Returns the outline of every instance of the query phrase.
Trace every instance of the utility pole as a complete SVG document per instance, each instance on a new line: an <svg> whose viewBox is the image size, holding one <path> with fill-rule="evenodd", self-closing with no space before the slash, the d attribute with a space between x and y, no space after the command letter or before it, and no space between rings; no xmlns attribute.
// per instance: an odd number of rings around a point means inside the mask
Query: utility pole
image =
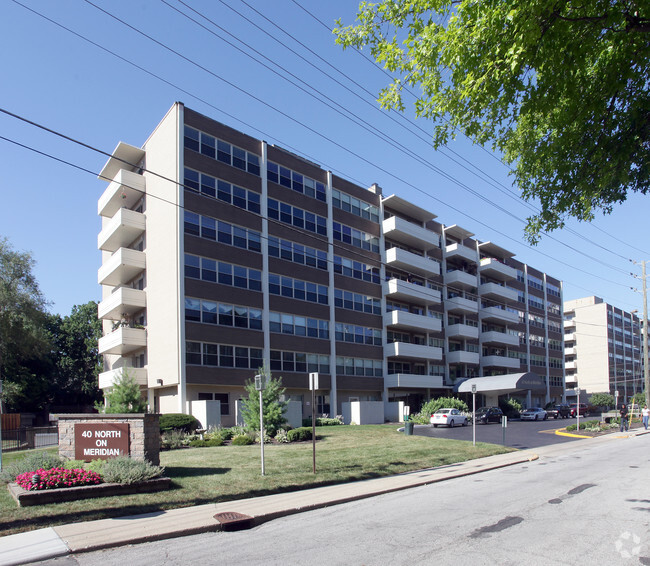
<svg viewBox="0 0 650 566"><path fill-rule="evenodd" d="M644 378L645 400L646 405L650 406L650 368L648 362L648 320L647 297L647 287L646 260L641 261L642 275L643 312L643 364ZM633 277L637 278L639 277L632 273ZM633 288L633 290L638 292L638 289Z"/></svg>

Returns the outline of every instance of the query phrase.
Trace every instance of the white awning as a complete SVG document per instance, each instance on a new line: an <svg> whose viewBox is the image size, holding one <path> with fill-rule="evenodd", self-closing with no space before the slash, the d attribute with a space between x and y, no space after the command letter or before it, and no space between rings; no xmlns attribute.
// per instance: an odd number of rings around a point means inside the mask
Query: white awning
<svg viewBox="0 0 650 566"><path fill-rule="evenodd" d="M546 385L544 381L538 374L531 372L524 373L508 374L493 376L487 376L467 379L457 386L456 391L460 393L472 393L472 385L476 385L476 393L488 393L500 395L517 391L546 391Z"/></svg>

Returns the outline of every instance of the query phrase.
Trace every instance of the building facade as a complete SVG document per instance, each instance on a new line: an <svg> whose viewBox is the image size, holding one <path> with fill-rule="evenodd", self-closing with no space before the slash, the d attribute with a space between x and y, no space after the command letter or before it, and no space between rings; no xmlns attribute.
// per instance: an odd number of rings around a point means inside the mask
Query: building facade
<svg viewBox="0 0 650 566"><path fill-rule="evenodd" d="M110 183L97 204L103 225L97 241L103 256L97 279L104 290L98 312L105 328L98 347L106 362L99 387L109 388L121 372L128 371L147 392L152 411L191 412L194 401L220 401L223 425L235 424L236 402L244 392L244 385L264 366L274 377L281 376L287 395L311 415L308 373L319 372L316 413L342 414L344 404L353 401L384 403L386 418L393 418L393 402L402 401L414 410L430 397L451 393L463 378L533 371L546 381L546 395L525 401L536 405L564 399L563 340L561 315L562 283L513 258L514 254L490 242L482 242L464 227L441 224L433 213L396 195L384 196L378 185L364 189L293 153L251 137L176 103L140 149L120 142L99 176Z"/></svg>
<svg viewBox="0 0 650 566"><path fill-rule="evenodd" d="M641 322L635 313L626 312L605 302L599 297L592 296L564 302L565 361L567 386L576 387L588 394L599 393L609 393L614 395L617 390L621 399L626 399L635 394L644 390L641 339Z"/></svg>

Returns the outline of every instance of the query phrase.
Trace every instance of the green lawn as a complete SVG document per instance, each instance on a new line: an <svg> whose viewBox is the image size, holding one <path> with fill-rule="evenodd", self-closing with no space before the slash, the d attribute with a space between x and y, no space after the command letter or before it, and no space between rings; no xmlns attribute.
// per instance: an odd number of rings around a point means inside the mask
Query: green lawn
<svg viewBox="0 0 650 566"><path fill-rule="evenodd" d="M208 503L266 495L279 492L385 476L512 451L499 445L438 439L419 436L409 436L396 432L397 425L382 425L317 427L316 474L312 471L312 443L265 445L265 476L261 475L260 445L185 449L161 452L161 464L173 481L173 488L163 492L110 497L21 508L15 502L6 489L0 489L0 536L66 523L142 513ZM3 466L24 455L24 453L3 453Z"/></svg>

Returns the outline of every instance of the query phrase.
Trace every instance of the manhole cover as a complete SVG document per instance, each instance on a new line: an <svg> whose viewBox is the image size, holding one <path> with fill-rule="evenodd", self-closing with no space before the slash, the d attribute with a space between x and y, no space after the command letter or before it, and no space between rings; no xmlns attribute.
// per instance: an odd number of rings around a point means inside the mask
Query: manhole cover
<svg viewBox="0 0 650 566"><path fill-rule="evenodd" d="M253 519L251 516L236 512L221 512L213 516L221 525L224 531L244 530L252 527Z"/></svg>

